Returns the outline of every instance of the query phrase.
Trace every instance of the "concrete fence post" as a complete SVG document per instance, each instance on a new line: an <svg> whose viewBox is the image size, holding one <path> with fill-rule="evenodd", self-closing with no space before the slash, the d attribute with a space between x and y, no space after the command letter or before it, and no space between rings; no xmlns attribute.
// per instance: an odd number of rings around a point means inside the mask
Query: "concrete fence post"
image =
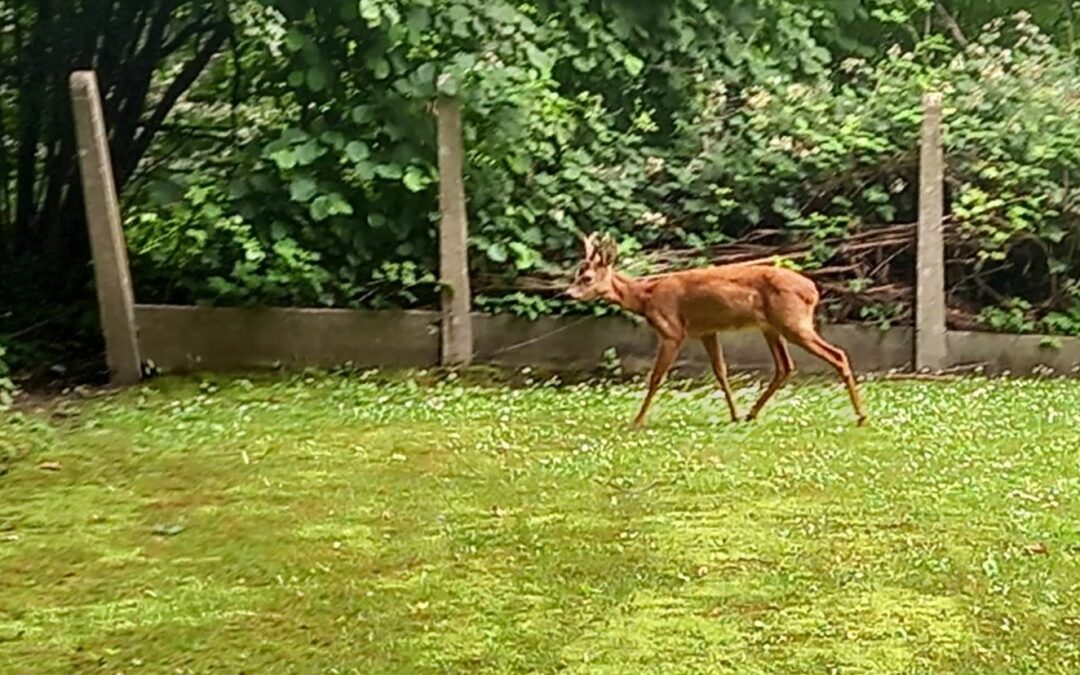
<svg viewBox="0 0 1080 675"><path fill-rule="evenodd" d="M111 382L115 385L130 385L142 380L142 366L135 318L133 291L126 245L114 179L102 104L96 74L92 71L76 71L69 78L87 223L92 252L96 287Z"/></svg>
<svg viewBox="0 0 1080 675"><path fill-rule="evenodd" d="M915 337L915 349L914 360L916 369L940 370L948 364L947 340L944 238L943 231L944 203L944 157L942 139L942 96L938 93L926 93L923 98L923 117L921 137L919 182L919 216L917 234Z"/></svg>
<svg viewBox="0 0 1080 675"><path fill-rule="evenodd" d="M440 356L442 365L468 365L473 359L473 329L471 319L471 294L468 264L468 228L463 175L464 153L460 101L455 97L440 95L436 103L438 131L438 153L440 221L440 275L442 287L442 335Z"/></svg>

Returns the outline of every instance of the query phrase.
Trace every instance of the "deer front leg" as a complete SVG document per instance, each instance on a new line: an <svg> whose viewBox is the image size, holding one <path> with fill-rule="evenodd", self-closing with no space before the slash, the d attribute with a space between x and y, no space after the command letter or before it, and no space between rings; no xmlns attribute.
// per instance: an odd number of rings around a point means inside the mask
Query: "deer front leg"
<svg viewBox="0 0 1080 675"><path fill-rule="evenodd" d="M666 337L662 336L660 342L655 363L650 376L648 390L640 410L634 421L634 426L639 427L643 425L648 410L658 389L668 372L682 344L682 339Z"/></svg>

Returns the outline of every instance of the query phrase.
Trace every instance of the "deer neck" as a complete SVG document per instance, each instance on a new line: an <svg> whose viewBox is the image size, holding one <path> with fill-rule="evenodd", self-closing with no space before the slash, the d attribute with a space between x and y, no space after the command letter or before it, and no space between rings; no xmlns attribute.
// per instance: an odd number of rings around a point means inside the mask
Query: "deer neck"
<svg viewBox="0 0 1080 675"><path fill-rule="evenodd" d="M643 314L645 309L645 285L641 280L616 272L612 279L612 290L608 300L613 303L632 313Z"/></svg>

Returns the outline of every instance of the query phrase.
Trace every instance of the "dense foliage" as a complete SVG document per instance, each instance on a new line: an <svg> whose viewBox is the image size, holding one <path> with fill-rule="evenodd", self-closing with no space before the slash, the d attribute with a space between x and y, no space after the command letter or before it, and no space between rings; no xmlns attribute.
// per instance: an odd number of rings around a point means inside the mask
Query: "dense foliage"
<svg viewBox="0 0 1080 675"><path fill-rule="evenodd" d="M1080 333L1080 225L1071 177L1080 162L1076 58L1073 48L1073 4L1067 0L1018 1L838 0L675 0L663 4L617 0L245 0L76 3L17 0L0 11L0 56L16 65L1 81L0 258L5 268L61 282L68 299L85 291L86 275L64 83L69 68L97 64L104 82L140 298L153 301L370 306L422 305L434 301L436 195L433 99L440 92L465 101L472 254L481 307L532 314L568 310L546 294L525 290L533 279L555 276L577 253L576 232L604 228L623 236L626 256L637 269L655 268L680 250L691 263L746 235L814 244L797 263L809 269L842 269L841 284L861 297L832 307L841 318L904 321L904 294L890 293L910 280L910 260L903 249L850 263L836 245L850 236L913 221L920 95L931 87L946 92L952 305L996 328Z"/></svg>

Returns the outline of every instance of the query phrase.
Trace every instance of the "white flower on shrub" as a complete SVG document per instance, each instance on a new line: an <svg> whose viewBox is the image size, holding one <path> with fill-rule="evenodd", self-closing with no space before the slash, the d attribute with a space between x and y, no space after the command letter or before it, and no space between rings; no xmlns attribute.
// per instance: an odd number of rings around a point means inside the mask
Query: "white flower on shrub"
<svg viewBox="0 0 1080 675"><path fill-rule="evenodd" d="M810 91L810 88L803 84L799 83L795 83L788 86L786 92L787 97L791 99L797 99L801 98Z"/></svg>
<svg viewBox="0 0 1080 675"><path fill-rule="evenodd" d="M787 153L791 153L794 148L795 144L793 139L789 136L774 136L769 141L769 145L772 149Z"/></svg>
<svg viewBox="0 0 1080 675"><path fill-rule="evenodd" d="M644 213L639 219L637 223L642 225L661 226L666 225L669 221L668 217L663 213L652 211Z"/></svg>
<svg viewBox="0 0 1080 675"><path fill-rule="evenodd" d="M864 59L853 57L847 57L839 64L839 68L842 72L849 73L854 73L861 70L866 63Z"/></svg>
<svg viewBox="0 0 1080 675"><path fill-rule="evenodd" d="M767 106L771 101L771 95L765 90L757 89L747 100L747 106L753 110L759 110Z"/></svg>

